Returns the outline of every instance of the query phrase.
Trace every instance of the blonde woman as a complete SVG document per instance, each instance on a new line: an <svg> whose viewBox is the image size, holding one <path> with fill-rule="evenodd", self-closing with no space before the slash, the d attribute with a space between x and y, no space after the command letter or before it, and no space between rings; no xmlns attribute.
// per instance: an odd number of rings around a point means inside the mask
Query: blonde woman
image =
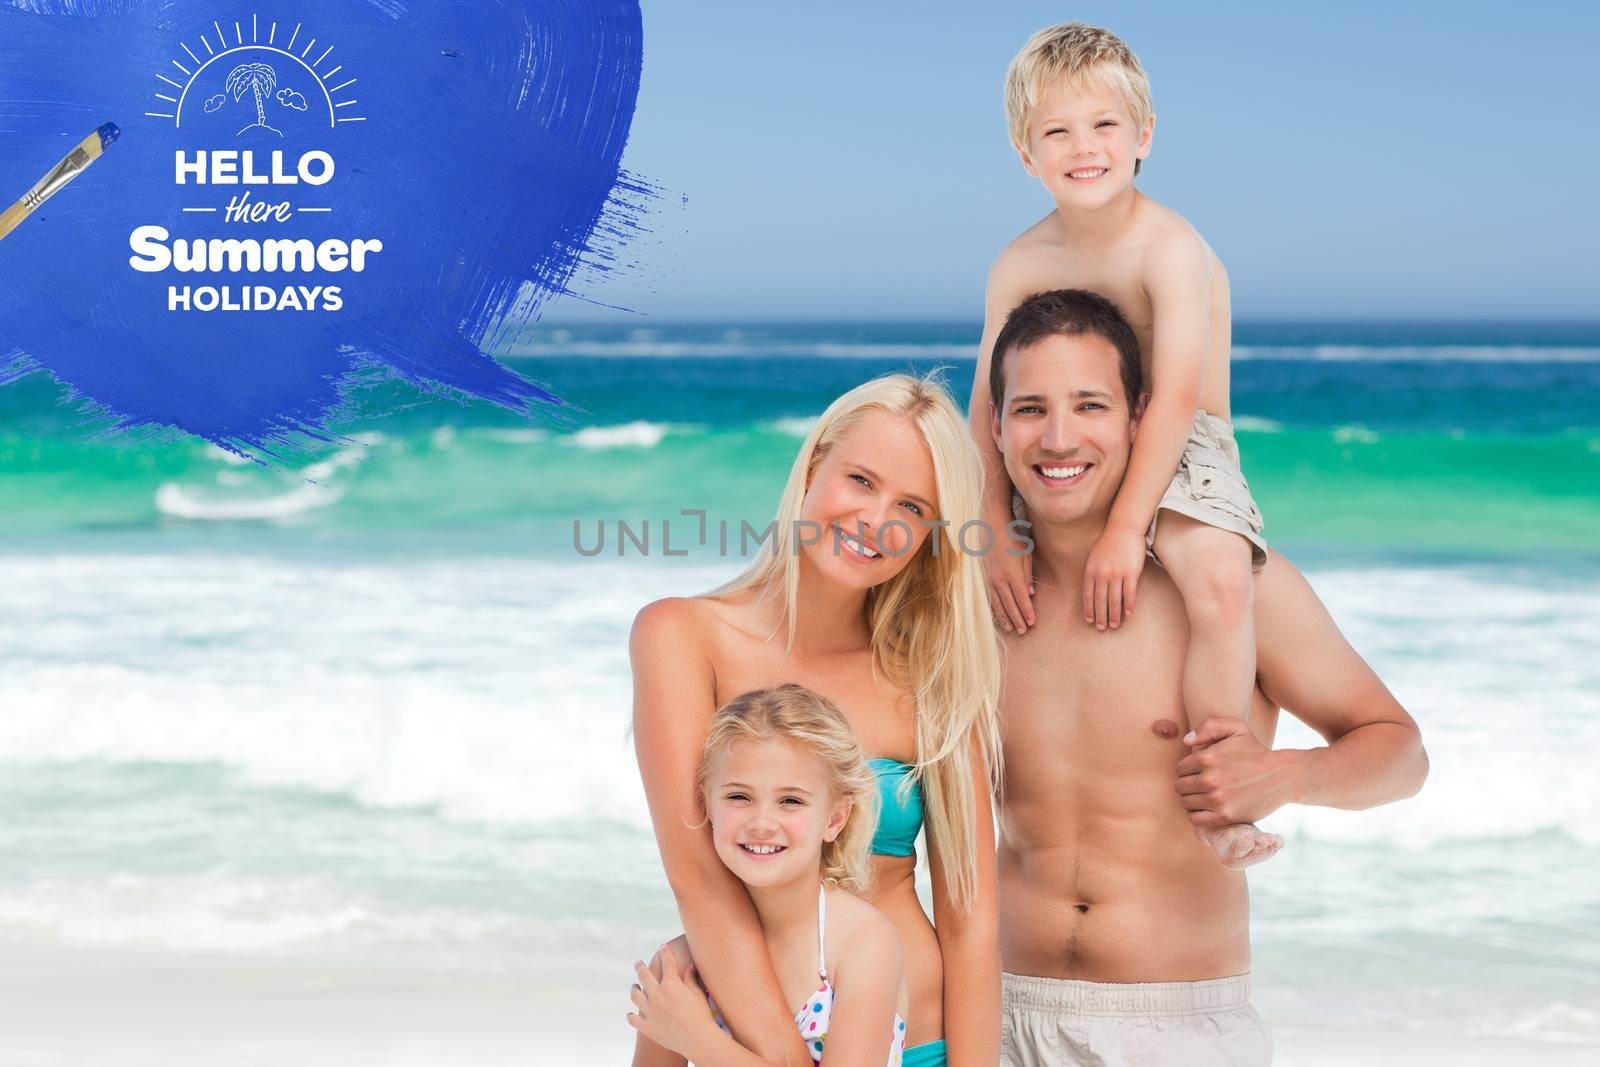
<svg viewBox="0 0 1600 1067"><path fill-rule="evenodd" d="M964 419L942 387L929 380L894 374L857 386L830 405L805 440L789 476L768 548L741 576L710 595L652 603L639 614L632 633L635 747L658 843L697 969L739 1042L767 1061L797 1067L812 1061L798 1037L749 895L717 857L701 815L694 776L714 710L737 694L793 681L827 697L843 712L879 779L883 808L872 844L873 881L869 899L893 924L903 946L910 995L904 1063L910 1066L994 1067L999 1055L999 975L991 787L999 768L997 705L1000 664L978 556L990 539L976 526L981 490L978 458ZM933 920L923 910L914 887L914 840L924 824L932 889Z"/></svg>

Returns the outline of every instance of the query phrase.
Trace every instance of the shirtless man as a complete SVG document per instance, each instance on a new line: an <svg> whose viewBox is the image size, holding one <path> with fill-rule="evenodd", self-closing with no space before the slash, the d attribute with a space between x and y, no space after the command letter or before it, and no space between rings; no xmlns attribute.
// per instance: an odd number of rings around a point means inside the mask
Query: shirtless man
<svg viewBox="0 0 1600 1067"><path fill-rule="evenodd" d="M1036 623L1028 637L1010 636L1003 704L1005 777L1000 814L1000 933L1003 974L1003 1062L1014 1067L1071 1064L1241 1065L1270 1063L1272 1036L1249 1003L1249 911L1245 875L1221 868L1196 831L1262 819L1289 802L1359 810L1412 795L1420 788L1428 769L1417 726L1341 634L1303 576L1276 554L1256 578L1256 682L1247 719L1189 720L1181 697L1188 624L1180 595L1160 567L1146 571L1137 613L1116 630L1086 631L1080 615L1084 560L1104 527L1125 472L1142 405L1143 383L1137 336L1112 302L1077 289L1032 296L1010 313L991 354L991 430L1012 482L1026 502L1035 543ZM1301 719L1330 743L1310 750L1270 749L1280 707Z"/></svg>

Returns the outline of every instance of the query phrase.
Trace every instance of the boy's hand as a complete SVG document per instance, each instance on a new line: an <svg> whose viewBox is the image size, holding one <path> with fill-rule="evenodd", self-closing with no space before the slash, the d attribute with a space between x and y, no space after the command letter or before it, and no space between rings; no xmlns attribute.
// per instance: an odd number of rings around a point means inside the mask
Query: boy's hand
<svg viewBox="0 0 1600 1067"><path fill-rule="evenodd" d="M1107 528L1096 541L1088 556L1083 584L1083 605L1085 621L1100 630L1117 628L1125 616L1131 616L1134 608L1136 588L1146 557L1146 543L1143 534L1120 532Z"/></svg>
<svg viewBox="0 0 1600 1067"><path fill-rule="evenodd" d="M693 965L681 972L674 953L664 950L647 966L637 959L634 964L638 980L629 993L637 1011L628 1013L627 1020L634 1028L655 1043L691 1060L700 1059L697 1053L708 1033L715 1036L716 1031L705 993L700 986ZM654 970L657 966L660 971L659 980Z"/></svg>
<svg viewBox="0 0 1600 1067"><path fill-rule="evenodd" d="M1009 525L1013 518L1007 507L1004 511L988 509L985 518L995 535L984 565L991 609L996 622L1004 632L1024 634L1036 622L1032 599L1035 589L1033 581L1031 554L1014 555L1018 545L1011 540Z"/></svg>

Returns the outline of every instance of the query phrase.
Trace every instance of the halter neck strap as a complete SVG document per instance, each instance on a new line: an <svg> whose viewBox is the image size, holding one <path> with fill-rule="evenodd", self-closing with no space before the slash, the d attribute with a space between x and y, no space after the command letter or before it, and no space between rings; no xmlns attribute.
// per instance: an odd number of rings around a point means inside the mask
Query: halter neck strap
<svg viewBox="0 0 1600 1067"><path fill-rule="evenodd" d="M826 905L825 884L820 884L819 888L818 911L818 974L821 979L826 980L827 976L824 947L826 923Z"/></svg>

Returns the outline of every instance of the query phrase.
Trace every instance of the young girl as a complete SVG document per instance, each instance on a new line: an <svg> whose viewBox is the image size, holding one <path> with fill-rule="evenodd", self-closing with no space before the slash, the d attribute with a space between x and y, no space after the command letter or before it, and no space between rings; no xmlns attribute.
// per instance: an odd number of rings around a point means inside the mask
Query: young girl
<svg viewBox="0 0 1600 1067"><path fill-rule="evenodd" d="M877 780L842 715L829 701L800 686L791 684L744 694L715 712L698 768L697 783L717 856L748 889L787 1003L800 1005L794 1019L813 1061L830 1067L900 1065L903 1050L907 997L899 938L890 920L855 895L870 882L869 846L877 819ZM696 982L686 937L680 936L662 948L649 967L635 961L640 980L631 991L638 1011L627 1018L639 1032L633 1067L676 1067L689 1059L699 1067L769 1063L732 1039L711 999Z"/></svg>

